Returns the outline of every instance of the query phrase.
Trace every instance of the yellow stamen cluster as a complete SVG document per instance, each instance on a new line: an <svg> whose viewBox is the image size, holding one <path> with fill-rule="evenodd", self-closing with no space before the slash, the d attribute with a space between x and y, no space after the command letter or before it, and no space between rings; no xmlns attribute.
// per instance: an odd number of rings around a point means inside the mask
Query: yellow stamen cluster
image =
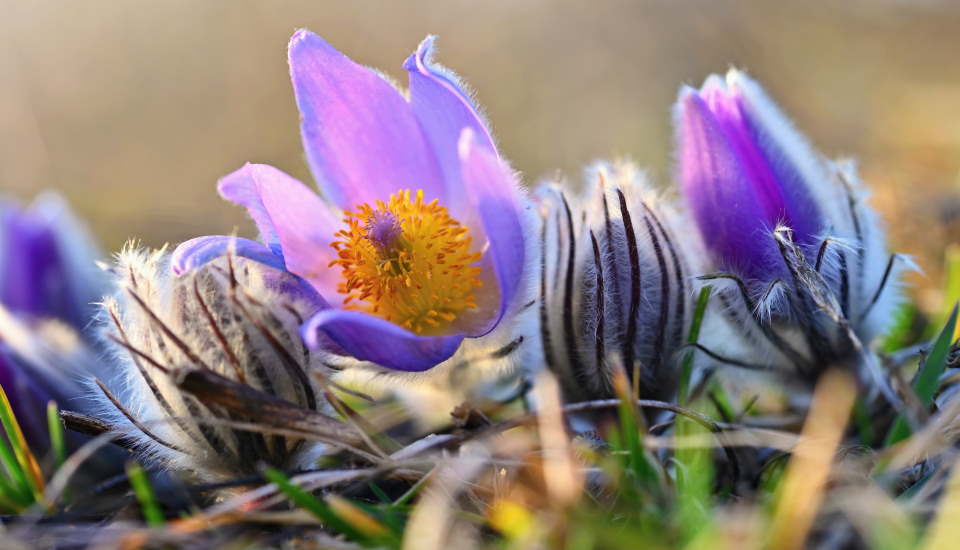
<svg viewBox="0 0 960 550"><path fill-rule="evenodd" d="M342 267L343 279L337 290L345 296L343 302L345 308L368 312L419 334L439 334L464 311L476 307L474 289L481 286L479 261L482 254L471 251L472 240L468 229L450 216L446 208L439 205L437 200L424 202L423 190L418 190L412 200L409 189L392 194L386 204L379 200L372 206L366 203L358 206L355 212L345 212L345 228L335 234L337 240L332 243L339 256L330 265Z"/></svg>

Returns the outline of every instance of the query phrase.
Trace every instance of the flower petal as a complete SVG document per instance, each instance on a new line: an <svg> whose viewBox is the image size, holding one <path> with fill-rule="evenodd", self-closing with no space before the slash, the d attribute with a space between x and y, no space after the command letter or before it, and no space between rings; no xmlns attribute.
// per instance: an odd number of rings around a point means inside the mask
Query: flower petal
<svg viewBox="0 0 960 550"><path fill-rule="evenodd" d="M744 171L744 175L752 185L756 199L763 212L764 220L774 228L778 222L789 222L782 190L766 159L755 143L748 123L744 118L741 98L728 93L725 83L718 77L713 74L706 82L700 92L700 96L708 106L718 126L725 136L729 145L738 158Z"/></svg>
<svg viewBox="0 0 960 550"><path fill-rule="evenodd" d="M279 239L273 223L261 200L258 180L290 178L278 170L265 165L255 165L247 163L243 167L220 179L218 183L218 191L223 198L246 208L250 216L257 226L260 233L260 238L274 253L282 258L282 252ZM280 174L270 174L271 170Z"/></svg>
<svg viewBox="0 0 960 550"><path fill-rule="evenodd" d="M85 327L89 322L90 317L96 310L95 302L99 301L107 290L108 281L106 273L94 261L103 255L89 230L71 209L65 199L56 192L46 191L38 195L30 205L28 215L48 225L56 242L55 246L58 251L61 275L54 275L65 279L61 284L64 294L61 298L53 298L54 309L48 315L56 316L71 323L76 327Z"/></svg>
<svg viewBox="0 0 960 550"><path fill-rule="evenodd" d="M440 170L410 105L400 93L379 74L354 62L316 35L301 29L293 35L289 48L289 62L297 104L301 114L301 131L308 162L325 197L344 209L351 209L363 203L387 199L391 193L404 189L423 189L428 198L445 199Z"/></svg>
<svg viewBox="0 0 960 550"><path fill-rule="evenodd" d="M256 262L268 268L261 273L265 286L283 296L291 298L313 307L311 313L330 307L327 301L309 282L286 270L282 259L261 243L247 239L231 236L205 236L192 239L180 244L172 253L170 265L174 274L181 275L227 255L232 254L237 257Z"/></svg>
<svg viewBox="0 0 960 550"><path fill-rule="evenodd" d="M520 283L525 263L525 240L521 218L521 196L515 177L503 163L485 146L475 144L472 130L465 128L459 140L459 155L462 165L461 177L470 203L477 215L487 241L483 257L484 269L494 271L499 292L499 306L494 317L477 333L471 333L470 336L480 336L495 328L514 298Z"/></svg>
<svg viewBox="0 0 960 550"><path fill-rule="evenodd" d="M330 211L330 206L322 201L316 194L301 183L291 178L259 181L260 196L266 210L274 222L283 253L284 262L287 270L307 280L324 296L334 293L341 273L328 264L337 257L331 244L335 239L334 235L342 226Z"/></svg>
<svg viewBox="0 0 960 550"><path fill-rule="evenodd" d="M390 369L411 372L425 371L448 359L455 353L463 339L463 335L419 336L388 321L361 312L333 309L318 312L302 327L302 335L308 347L312 349L324 348L322 339L325 335L350 355L362 361L368 361Z"/></svg>
<svg viewBox="0 0 960 550"><path fill-rule="evenodd" d="M819 156L803 136L795 130L787 118L766 95L758 84L738 71L732 71L728 76L729 97L736 105L744 128L748 131L751 147L763 157L768 171L779 185L783 199L787 225L793 229L796 241L803 244L811 244L816 241L824 225L819 205L834 208L840 206L830 187L831 180Z"/></svg>
<svg viewBox="0 0 960 550"><path fill-rule="evenodd" d="M32 212L14 207L5 207L0 214L0 248L2 267L0 275L0 302L13 312L40 317L56 317L78 324L83 322L72 302L72 274L66 272L62 256L55 233L56 229L53 221L43 219Z"/></svg>
<svg viewBox="0 0 960 550"><path fill-rule="evenodd" d="M186 241L177 246L172 255L170 264L172 270L177 276L202 266L207 263L231 252L235 255L253 260L276 269L284 270L283 259L272 252L269 248L258 242L233 236L203 236Z"/></svg>
<svg viewBox="0 0 960 550"><path fill-rule="evenodd" d="M749 279L767 279L784 271L774 240L769 235L773 228L766 222L764 209L758 202L752 182L735 150L708 106L695 90L686 87L680 91L677 112L678 146L680 163L678 175L685 198L696 220L705 243L723 269L732 270Z"/></svg>
<svg viewBox="0 0 960 550"><path fill-rule="evenodd" d="M463 128L470 128L474 133L476 147L483 147L496 154L496 148L486 123L456 75L447 69L433 63L432 59L435 36L428 36L405 62L403 66L409 73L410 103L441 168L446 184L449 203L455 203L460 199L456 196L462 192L460 162L457 148Z"/></svg>
<svg viewBox="0 0 960 550"><path fill-rule="evenodd" d="M336 258L336 253L330 245L341 225L329 206L301 182L279 170L267 165L247 164L221 181L220 189L226 198L233 200L238 197L259 225L263 234L277 243L270 248L278 250L287 270L309 281L323 295L335 293L340 271L329 267L329 262Z"/></svg>

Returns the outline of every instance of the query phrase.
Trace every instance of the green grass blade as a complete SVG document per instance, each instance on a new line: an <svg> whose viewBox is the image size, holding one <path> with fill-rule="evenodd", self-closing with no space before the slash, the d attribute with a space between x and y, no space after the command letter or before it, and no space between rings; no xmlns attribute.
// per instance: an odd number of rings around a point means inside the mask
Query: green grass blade
<svg viewBox="0 0 960 550"><path fill-rule="evenodd" d="M368 487L371 491L381 502L388 505L392 503L392 501L380 487L376 483L370 482L372 483L368 483Z"/></svg>
<svg viewBox="0 0 960 550"><path fill-rule="evenodd" d="M711 397L711 401L715 408L717 414L722 419L735 419L739 416L737 410L734 408L732 400L723 386L715 377L709 382L708 393Z"/></svg>
<svg viewBox="0 0 960 550"><path fill-rule="evenodd" d="M54 456L56 469L60 468L66 460L66 451L65 436L63 426L59 416L59 410L56 402L50 401L47 405L47 420L49 437L52 451Z"/></svg>
<svg viewBox="0 0 960 550"><path fill-rule="evenodd" d="M424 476L411 487L392 504L392 508L397 509L403 509L426 485L427 480L432 477L429 473L428 475Z"/></svg>
<svg viewBox="0 0 960 550"><path fill-rule="evenodd" d="M4 513L18 513L28 508L34 501L34 497L25 486L19 486L11 479L0 477L0 510Z"/></svg>
<svg viewBox="0 0 960 550"><path fill-rule="evenodd" d="M873 447L875 436L873 422L868 408L862 399L858 398L855 403L853 411L853 418L861 444L867 447Z"/></svg>
<svg viewBox="0 0 960 550"><path fill-rule="evenodd" d="M15 496L17 502L33 502L33 496L26 476L15 457L12 449L8 444L6 438L0 436L0 461L3 465L7 475L4 481L4 485L10 489L10 494Z"/></svg>
<svg viewBox="0 0 960 550"><path fill-rule="evenodd" d="M150 484L146 474L139 464L133 462L129 462L126 467L127 476L134 491L136 497L139 502L147 524L152 527L159 527L165 525L165 517L157 501L153 490Z"/></svg>
<svg viewBox="0 0 960 550"><path fill-rule="evenodd" d="M710 449L690 449L678 449L675 455L677 466L677 478L678 514L684 537L688 541L693 539L709 525L710 492L713 481L712 453ZM698 342L700 331L712 290L711 285L706 285L700 291L689 330L687 342L694 345ZM691 350L686 353L682 361L678 398L681 406L688 406L690 386L695 353ZM707 434L707 430L687 418L679 416L676 419L676 435L681 438Z"/></svg>
<svg viewBox="0 0 960 550"><path fill-rule="evenodd" d="M921 365L920 369L913 382L913 388L921 404L926 407L932 403L933 397L939 385L939 380L944 370L950 348L953 342L953 336L957 325L958 305L954 305L953 309L946 324ZM895 421L884 443L888 446L898 443L911 435L911 430L906 419L901 414Z"/></svg>
<svg viewBox="0 0 960 550"><path fill-rule="evenodd" d="M0 421L4 427L6 433L17 460L30 483L31 487L39 498L44 486L44 480L39 465L27 444L24 435L7 396L0 386Z"/></svg>
<svg viewBox="0 0 960 550"><path fill-rule="evenodd" d="M659 486L659 474L642 443L642 433L646 431L645 423L640 411L633 400L626 374L623 369L616 369L613 384L615 393L620 400L617 410L619 421L618 431L611 436L611 443L619 446L626 456L626 466L644 486L651 488Z"/></svg>
<svg viewBox="0 0 960 550"><path fill-rule="evenodd" d="M9 474L10 480L22 497L32 496L29 501L42 500L43 479L38 465L29 449L6 394L0 385L0 423L3 427L6 437L6 441L0 441L0 459Z"/></svg>
<svg viewBox="0 0 960 550"><path fill-rule="evenodd" d="M19 503L12 497L0 490L0 512L7 514L18 514L25 510L28 507Z"/></svg>
<svg viewBox="0 0 960 550"><path fill-rule="evenodd" d="M278 470L267 467L263 473L265 478L276 485L281 492L297 506L308 511L332 530L345 536L350 540L368 546L369 542L364 534L339 517L327 504L291 482L287 476Z"/></svg>
<svg viewBox="0 0 960 550"><path fill-rule="evenodd" d="M712 290L711 285L706 285L701 290L699 294L690 327L687 342L690 344L696 344L698 340L703 320ZM683 407L688 401L694 356L694 352L692 350L685 354L681 368L679 391L679 402Z"/></svg>
<svg viewBox="0 0 960 550"><path fill-rule="evenodd" d="M712 448L681 448L676 451L675 457L677 464L677 479L678 513L684 537L688 541L693 539L705 528L709 527L710 519L711 489L713 485L713 477ZM709 431L686 417L677 417L676 422L676 433L678 437L709 436Z"/></svg>
<svg viewBox="0 0 960 550"><path fill-rule="evenodd" d="M348 499L335 493L330 493L324 499L329 508L339 517L357 530L364 534L368 541L382 547L398 548L401 544L403 525L402 519L392 510L385 510L379 506Z"/></svg>
<svg viewBox="0 0 960 550"><path fill-rule="evenodd" d="M928 326L927 338L932 338L935 334L936 328L945 324L949 318L951 309L960 299L960 245L954 244L947 247L944 260L944 279L943 300L940 313L937 317L935 322Z"/></svg>
<svg viewBox="0 0 960 550"><path fill-rule="evenodd" d="M912 331L917 314L916 306L912 303L908 302L901 305L893 314L893 322L891 327L883 337L879 347L885 353L893 353L907 346L911 341Z"/></svg>

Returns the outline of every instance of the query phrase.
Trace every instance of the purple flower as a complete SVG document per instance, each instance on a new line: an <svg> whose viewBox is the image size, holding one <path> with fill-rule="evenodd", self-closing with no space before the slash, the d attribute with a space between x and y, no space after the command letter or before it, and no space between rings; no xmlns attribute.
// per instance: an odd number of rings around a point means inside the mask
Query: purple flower
<svg viewBox="0 0 960 550"><path fill-rule="evenodd" d="M38 318L55 318L78 327L85 323L93 310L90 302L99 298L98 269L94 264L96 248L82 226L72 216L63 200L55 195L42 195L30 208L23 208L12 202L0 201L0 304L15 314Z"/></svg>
<svg viewBox="0 0 960 550"><path fill-rule="evenodd" d="M826 366L863 359L870 341L885 329L900 295L897 282L903 256L888 255L885 236L875 212L865 203L866 193L852 163L827 160L809 145L757 83L735 69L724 79L711 75L699 90L685 87L680 91L676 112L680 187L715 267L723 272L705 277L736 281L725 315L743 328L748 341L763 348L752 356L768 356L772 364L786 363L803 372L816 373Z"/></svg>
<svg viewBox="0 0 960 550"><path fill-rule="evenodd" d="M522 222L522 199L515 177L499 157L486 123L455 75L431 62L433 38L429 36L403 65L409 72L408 98L374 70L358 65L314 34L302 29L293 35L289 49L289 61L307 159L324 198L274 167L248 164L219 183L221 196L246 208L257 225L263 243L223 236L203 237L182 244L175 253L174 269L181 273L235 248L237 254L289 271L307 281L320 297L321 309L303 327L304 340L313 348L330 348L360 360L403 371L424 371L452 357L464 339L488 335L520 298L520 280L528 256Z"/></svg>
<svg viewBox="0 0 960 550"><path fill-rule="evenodd" d="M45 438L46 430L44 419L45 408L48 400L60 397L62 393L59 388L46 385L43 377L35 376L31 365L23 360L0 338L0 385L9 399L14 415L31 444L42 444Z"/></svg>
<svg viewBox="0 0 960 550"><path fill-rule="evenodd" d="M103 275L95 263L97 247L60 197L47 193L38 198L30 207L24 208L11 201L0 202L0 383L10 400L14 411L30 441L41 442L46 438L44 415L47 400L54 399L62 406L73 406L72 399L81 393L80 385L73 381L66 365L48 364L37 350L55 348L59 351L81 347L80 340L71 331L81 334L94 313L93 303L101 297Z"/></svg>

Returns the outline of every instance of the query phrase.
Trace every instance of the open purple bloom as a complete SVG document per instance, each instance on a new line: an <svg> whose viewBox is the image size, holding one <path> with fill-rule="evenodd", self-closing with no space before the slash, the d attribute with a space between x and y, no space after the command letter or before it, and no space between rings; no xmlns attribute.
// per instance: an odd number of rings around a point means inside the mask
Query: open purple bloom
<svg viewBox="0 0 960 550"><path fill-rule="evenodd" d="M289 61L307 159L324 199L295 179L270 166L248 164L219 182L221 196L246 208L259 229L262 242L218 236L197 238L181 245L175 253L173 269L184 272L234 248L237 254L289 271L307 281L320 297L321 310L304 325L303 337L314 348L332 347L357 359L402 371L424 371L453 356L464 338L480 337L492 331L515 303L527 254L522 223L522 199L515 177L499 156L486 124L456 76L431 62L433 38L429 36L403 65L409 72L408 98L375 71L354 62L314 34L302 29L293 35L289 49Z"/></svg>

